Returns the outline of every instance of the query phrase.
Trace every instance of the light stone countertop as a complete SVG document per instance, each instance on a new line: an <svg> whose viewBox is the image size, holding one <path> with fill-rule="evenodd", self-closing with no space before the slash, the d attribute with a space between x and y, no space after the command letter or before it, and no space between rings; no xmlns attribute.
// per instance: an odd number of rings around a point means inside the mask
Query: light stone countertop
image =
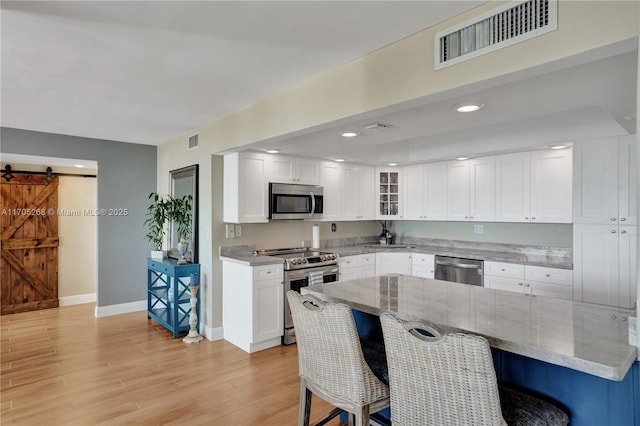
<svg viewBox="0 0 640 426"><path fill-rule="evenodd" d="M449 240L410 239L405 238L408 242L390 246L383 246L376 243L368 243L345 245L329 245L320 249L336 253L342 257L380 252L399 252L424 253L490 261L513 263L567 269L572 269L573 265L570 250L544 247L534 247L489 243L472 243ZM246 246L220 247L220 260L239 263L249 266L259 266L284 262L281 258L266 256L253 256L254 247Z"/></svg>
<svg viewBox="0 0 640 426"><path fill-rule="evenodd" d="M301 292L313 294L325 300L344 303L355 309L379 316L383 311L391 311L406 319L421 319L437 325L445 332L468 332L482 335L488 339L492 347L580 371L611 380L620 381L625 377L636 357L636 347L628 344L628 310L605 307L562 299L526 295L463 284L399 275L385 275L318 285L303 288Z"/></svg>

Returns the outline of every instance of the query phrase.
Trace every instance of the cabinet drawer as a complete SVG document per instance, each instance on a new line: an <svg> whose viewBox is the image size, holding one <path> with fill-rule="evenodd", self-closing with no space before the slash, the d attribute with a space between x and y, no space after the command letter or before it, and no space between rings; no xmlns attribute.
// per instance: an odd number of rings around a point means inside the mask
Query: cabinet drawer
<svg viewBox="0 0 640 426"><path fill-rule="evenodd" d="M485 287L498 290L502 290L514 292L523 293L527 292L528 287L524 287L524 282L522 279L506 277L496 276L489 276L485 275L484 279L484 283Z"/></svg>
<svg viewBox="0 0 640 426"><path fill-rule="evenodd" d="M525 266L525 276L527 280L560 284L571 286L572 284L572 270L564 269L552 268L533 266Z"/></svg>
<svg viewBox="0 0 640 426"><path fill-rule="evenodd" d="M520 264L509 263L499 262L491 262L487 261L484 262L485 274L496 276L523 279L525 275L525 270L524 265Z"/></svg>
<svg viewBox="0 0 640 426"><path fill-rule="evenodd" d="M414 253L413 252L412 259L412 264L414 265L429 266L433 268L434 264L434 257L436 257L432 254Z"/></svg>
<svg viewBox="0 0 640 426"><path fill-rule="evenodd" d="M253 267L253 280L256 281L262 280L282 278L283 276L283 264L275 264L271 265L257 267Z"/></svg>
<svg viewBox="0 0 640 426"><path fill-rule="evenodd" d="M348 268L375 265L375 254L364 254L362 255L357 255L351 256L341 257L339 261L339 268Z"/></svg>

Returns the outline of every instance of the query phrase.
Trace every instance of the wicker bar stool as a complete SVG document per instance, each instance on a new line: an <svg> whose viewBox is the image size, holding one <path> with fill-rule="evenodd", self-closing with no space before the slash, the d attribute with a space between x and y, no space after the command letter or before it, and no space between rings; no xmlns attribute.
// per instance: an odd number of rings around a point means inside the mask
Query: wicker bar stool
<svg viewBox="0 0 640 426"><path fill-rule="evenodd" d="M346 304L326 303L315 297L308 295L302 296L294 291L288 291L287 295L294 324L298 349L299 371L301 384L300 391L299 426L309 426L312 393L336 407L320 424L324 424L343 410L350 413L350 421L355 417L356 426L368 426L370 422L370 415L389 406L389 388L376 377L365 360L351 310Z"/></svg>
<svg viewBox="0 0 640 426"><path fill-rule="evenodd" d="M531 426L567 425L569 421L567 414L556 406L531 395L500 387L497 382L489 345L486 339L480 336L457 333L444 335L435 327L425 323L401 321L389 313L380 315L387 355L389 382L391 397L391 419L394 426L492 425ZM417 330L424 330L432 336L428 336Z"/></svg>

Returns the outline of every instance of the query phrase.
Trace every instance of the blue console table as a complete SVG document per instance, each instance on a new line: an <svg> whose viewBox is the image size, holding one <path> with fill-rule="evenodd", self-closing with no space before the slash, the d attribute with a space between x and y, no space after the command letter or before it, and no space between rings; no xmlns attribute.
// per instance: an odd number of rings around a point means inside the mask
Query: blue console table
<svg viewBox="0 0 640 426"><path fill-rule="evenodd" d="M148 258L147 263L148 274L147 295L147 306L148 318L153 319L172 332L174 339L178 337L180 332L189 331L189 316L191 311L189 286L191 274L196 273L200 276L200 264L194 264L178 265L175 259L165 259L159 260ZM196 308L196 312L200 312L200 297L198 291Z"/></svg>

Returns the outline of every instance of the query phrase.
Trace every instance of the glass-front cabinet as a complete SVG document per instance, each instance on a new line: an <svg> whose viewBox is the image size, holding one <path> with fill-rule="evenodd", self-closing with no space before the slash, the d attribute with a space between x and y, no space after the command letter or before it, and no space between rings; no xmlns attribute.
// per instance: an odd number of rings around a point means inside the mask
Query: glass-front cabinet
<svg viewBox="0 0 640 426"><path fill-rule="evenodd" d="M402 218L401 205L401 183L402 175L400 170L393 168L391 169L376 169L377 182L376 193L377 205L376 218Z"/></svg>

